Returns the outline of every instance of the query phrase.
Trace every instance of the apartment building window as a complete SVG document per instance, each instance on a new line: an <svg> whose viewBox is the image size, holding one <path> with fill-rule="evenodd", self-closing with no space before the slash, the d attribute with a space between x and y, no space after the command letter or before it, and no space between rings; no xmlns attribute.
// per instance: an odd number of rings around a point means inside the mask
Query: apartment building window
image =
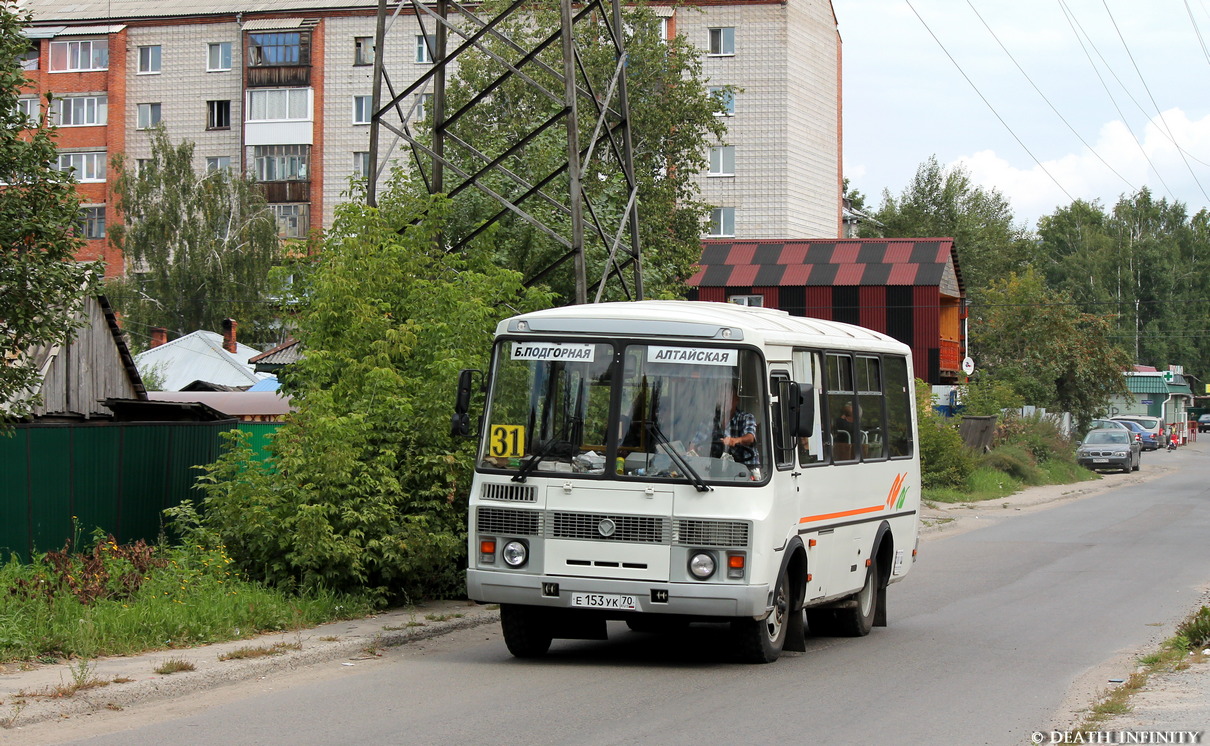
<svg viewBox="0 0 1210 746"><path fill-rule="evenodd" d="M35 125L40 119L40 99L33 97L17 98L17 111L26 120L29 125Z"/></svg>
<svg viewBox="0 0 1210 746"><path fill-rule="evenodd" d="M353 124L370 124L372 115L372 96L367 95L353 96Z"/></svg>
<svg viewBox="0 0 1210 746"><path fill-rule="evenodd" d="M365 181L369 180L372 168L369 152L363 151L358 151L353 153L353 173L356 178Z"/></svg>
<svg viewBox="0 0 1210 746"><path fill-rule="evenodd" d="M214 156L206 158L206 172L226 171L231 169L231 156Z"/></svg>
<svg viewBox="0 0 1210 746"><path fill-rule="evenodd" d="M416 104L411 121L418 121L427 119L427 110L431 102L432 94L425 93L418 95Z"/></svg>
<svg viewBox="0 0 1210 746"><path fill-rule="evenodd" d="M708 91L710 95L718 99L722 103L721 111L716 111L715 116L732 116L735 112L735 97L734 92L724 87L710 87Z"/></svg>
<svg viewBox="0 0 1210 746"><path fill-rule="evenodd" d="M419 64L431 64L433 60L432 52L436 47L436 39L431 35L416 35L415 56L415 62Z"/></svg>
<svg viewBox="0 0 1210 746"><path fill-rule="evenodd" d="M57 72L100 70L108 70L108 39L93 39L77 41L51 41L50 46L50 71Z"/></svg>
<svg viewBox="0 0 1210 746"><path fill-rule="evenodd" d="M74 96L54 99L52 103L51 121L59 127L105 125L107 121L107 95L98 96Z"/></svg>
<svg viewBox="0 0 1210 746"><path fill-rule="evenodd" d="M302 180L308 179L310 149L310 145L268 145L253 147L253 169L256 180L264 182Z"/></svg>
<svg viewBox="0 0 1210 746"><path fill-rule="evenodd" d="M284 89L256 89L248 91L247 122L263 121L310 121L310 88L286 88Z"/></svg>
<svg viewBox="0 0 1210 746"><path fill-rule="evenodd" d="M670 19L666 17L662 17L658 19L658 30L659 38L664 41L669 41Z"/></svg>
<svg viewBox="0 0 1210 746"><path fill-rule="evenodd" d="M216 100L207 102L208 109L207 130L221 130L230 129L231 123L231 102L228 100Z"/></svg>
<svg viewBox="0 0 1210 746"><path fill-rule="evenodd" d="M354 41L355 45L355 54L354 65L361 66L374 64L374 41L373 37L355 37Z"/></svg>
<svg viewBox="0 0 1210 746"><path fill-rule="evenodd" d="M251 67L284 66L309 65L309 33L305 41L303 32L272 32L270 33L249 33L248 38L248 51L246 64Z"/></svg>
<svg viewBox="0 0 1210 746"><path fill-rule="evenodd" d="M734 27L709 28L709 50L708 54L711 56L733 56L735 53L735 31Z"/></svg>
<svg viewBox="0 0 1210 746"><path fill-rule="evenodd" d="M232 69L232 46L230 42L208 43L208 52L207 71L211 72L216 71L228 71Z"/></svg>
<svg viewBox="0 0 1210 746"><path fill-rule="evenodd" d="M58 170L72 172L79 183L106 182L106 151L92 151L90 152L59 153L57 166Z"/></svg>
<svg viewBox="0 0 1210 746"><path fill-rule="evenodd" d="M152 165L152 159L144 158L138 158L135 162L135 172L136 174L141 172Z"/></svg>
<svg viewBox="0 0 1210 746"><path fill-rule="evenodd" d="M278 235L283 238L305 238L309 229L309 204L296 203L294 204L273 204L269 206L274 213L278 226Z"/></svg>
<svg viewBox="0 0 1210 746"><path fill-rule="evenodd" d="M720 207L712 209L708 235L714 237L733 237L735 234L735 211L733 207Z"/></svg>
<svg viewBox="0 0 1210 746"><path fill-rule="evenodd" d="M99 239L104 238L106 234L105 225L105 206L92 206L81 209L81 231L84 237L88 239Z"/></svg>
<svg viewBox="0 0 1210 746"><path fill-rule="evenodd" d="M161 52L162 48L159 44L150 46L142 46L138 47L138 74L159 74L161 71Z"/></svg>
<svg viewBox="0 0 1210 746"><path fill-rule="evenodd" d="M27 71L35 71L39 69L40 53L40 48L37 41L30 39L30 46L18 57L21 69Z"/></svg>
<svg viewBox="0 0 1210 746"><path fill-rule="evenodd" d="M161 103L141 103L137 105L137 120L136 127L140 130L145 130L153 128L161 122Z"/></svg>
<svg viewBox="0 0 1210 746"><path fill-rule="evenodd" d="M734 146L719 146L711 148L710 155L709 176L734 176L735 172L735 150Z"/></svg>

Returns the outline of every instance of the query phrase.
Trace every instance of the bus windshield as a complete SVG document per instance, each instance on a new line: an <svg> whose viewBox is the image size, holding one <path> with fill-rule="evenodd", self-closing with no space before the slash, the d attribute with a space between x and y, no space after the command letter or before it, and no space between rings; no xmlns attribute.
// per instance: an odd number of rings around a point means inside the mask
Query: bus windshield
<svg viewBox="0 0 1210 746"><path fill-rule="evenodd" d="M644 344L613 345L597 343L504 340L498 349L487 411L487 430L479 467L516 471L517 477L554 472L643 480L667 479L704 485L705 481L750 483L762 480L762 467L768 463L763 366L760 355L747 349Z"/></svg>

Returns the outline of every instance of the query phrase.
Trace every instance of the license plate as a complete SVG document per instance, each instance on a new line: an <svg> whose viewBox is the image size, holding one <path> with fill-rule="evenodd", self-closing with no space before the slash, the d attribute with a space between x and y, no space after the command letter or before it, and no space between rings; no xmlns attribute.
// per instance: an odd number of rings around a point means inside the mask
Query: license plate
<svg viewBox="0 0 1210 746"><path fill-rule="evenodd" d="M1104 458L1096 458L1092 460L1095 463L1108 463L1110 459Z"/></svg>
<svg viewBox="0 0 1210 746"><path fill-rule="evenodd" d="M577 593L572 593L571 598L571 606L581 608L586 608L624 610L635 610L639 609L636 596L612 594Z"/></svg>

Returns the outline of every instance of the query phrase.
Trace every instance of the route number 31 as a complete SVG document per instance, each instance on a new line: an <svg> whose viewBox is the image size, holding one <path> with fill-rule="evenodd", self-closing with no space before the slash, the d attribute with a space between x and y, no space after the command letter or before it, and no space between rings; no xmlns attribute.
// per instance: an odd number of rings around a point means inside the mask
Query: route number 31
<svg viewBox="0 0 1210 746"><path fill-rule="evenodd" d="M517 458L523 455L523 450L525 426L495 425L491 427L488 445L490 456L500 458Z"/></svg>

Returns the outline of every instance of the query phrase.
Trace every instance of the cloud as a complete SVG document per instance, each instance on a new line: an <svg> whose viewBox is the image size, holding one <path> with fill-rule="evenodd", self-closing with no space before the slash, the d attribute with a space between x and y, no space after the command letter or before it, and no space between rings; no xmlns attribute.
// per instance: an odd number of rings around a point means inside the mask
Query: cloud
<svg viewBox="0 0 1210 746"><path fill-rule="evenodd" d="M1134 133L1120 121L1110 121L1101 126L1091 150L1085 148L1022 169L994 150L982 150L958 157L949 166L962 164L976 184L997 190L1010 201L1015 214L1032 226L1038 218L1070 203L1073 199L1098 200L1107 210L1121 197L1147 186L1155 196L1185 203L1193 213L1209 201L1203 189L1210 190L1210 115L1193 121L1180 108L1173 108L1152 119Z"/></svg>

